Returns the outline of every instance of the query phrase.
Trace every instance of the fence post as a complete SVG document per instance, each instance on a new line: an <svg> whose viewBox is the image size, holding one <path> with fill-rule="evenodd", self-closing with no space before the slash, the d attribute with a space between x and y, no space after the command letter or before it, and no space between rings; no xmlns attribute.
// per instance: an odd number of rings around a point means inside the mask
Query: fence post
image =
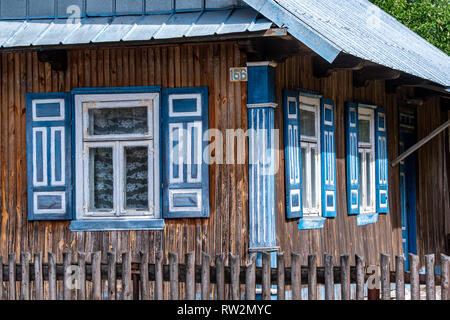
<svg viewBox="0 0 450 320"><path fill-rule="evenodd" d="M225 293L224 272L224 253L220 253L216 255L215 266L216 264L216 279L217 299L220 300L224 300L225 298Z"/></svg>
<svg viewBox="0 0 450 320"><path fill-rule="evenodd" d="M155 300L162 300L163 298L163 256L160 250L156 253L155 268Z"/></svg>
<svg viewBox="0 0 450 320"><path fill-rule="evenodd" d="M43 300L43 283L42 262L42 254L40 253L35 253L34 256L34 275L35 275L34 279L35 299L36 300Z"/></svg>
<svg viewBox="0 0 450 320"><path fill-rule="evenodd" d="M178 254L174 252L169 252L169 267L170 289L170 300L178 300L179 295L178 280Z"/></svg>
<svg viewBox="0 0 450 320"><path fill-rule="evenodd" d="M77 299L80 300L85 300L86 298L86 253L82 252L78 252L78 266L79 270L78 279L78 286Z"/></svg>
<svg viewBox="0 0 450 320"><path fill-rule="evenodd" d="M53 253L49 252L48 255L48 269L49 275L48 279L49 285L49 299L51 300L55 300L57 299L56 286L56 255Z"/></svg>
<svg viewBox="0 0 450 320"><path fill-rule="evenodd" d="M230 253L231 275L231 296L232 300L240 300L240 259L239 255L235 255Z"/></svg>
<svg viewBox="0 0 450 320"><path fill-rule="evenodd" d="M441 254L441 300L450 300L449 280L450 276L450 257L445 255L446 254Z"/></svg>
<svg viewBox="0 0 450 320"><path fill-rule="evenodd" d="M245 295L245 299L248 300L255 300L256 278L256 253L251 253L250 256L250 260L248 264L246 266L246 278Z"/></svg>
<svg viewBox="0 0 450 320"><path fill-rule="evenodd" d="M285 267L284 252L278 252L277 255L277 300L285 300Z"/></svg>
<svg viewBox="0 0 450 320"><path fill-rule="evenodd" d="M341 280L341 300L350 300L350 270L349 259L349 255L345 254L340 256Z"/></svg>
<svg viewBox="0 0 450 320"><path fill-rule="evenodd" d="M262 252L262 299L265 300L270 300L271 298L271 256L269 252Z"/></svg>
<svg viewBox="0 0 450 320"><path fill-rule="evenodd" d="M0 300L2 300L4 299L3 292L4 294L3 285L3 258L1 254L0 257Z"/></svg>
<svg viewBox="0 0 450 320"><path fill-rule="evenodd" d="M333 262L333 256L329 254L325 253L324 256L324 269L325 291L325 300L334 300L334 283Z"/></svg>
<svg viewBox="0 0 450 320"><path fill-rule="evenodd" d="M202 300L210 300L210 272L211 256L204 252L202 252L202 259L201 280L201 294Z"/></svg>
<svg viewBox="0 0 450 320"><path fill-rule="evenodd" d="M405 259L403 255L397 255L396 258L396 300L405 300L405 294L404 269L404 261Z"/></svg>
<svg viewBox="0 0 450 320"><path fill-rule="evenodd" d="M356 300L364 300L364 281L365 283L364 274L364 258L356 253L355 257L356 267Z"/></svg>
<svg viewBox="0 0 450 320"><path fill-rule="evenodd" d="M389 264L390 256L385 254L381 253L380 259L381 269L381 299L384 300L390 300L390 269Z"/></svg>
<svg viewBox="0 0 450 320"><path fill-rule="evenodd" d="M435 277L434 273L435 259L435 255L433 254L427 254L429 255L425 255L425 259L426 279L426 299L429 300L434 300L436 299L435 286Z"/></svg>
<svg viewBox="0 0 450 320"><path fill-rule="evenodd" d="M185 254L186 274L186 279L185 296L186 300L195 300L195 257L194 252L189 252Z"/></svg>
<svg viewBox="0 0 450 320"><path fill-rule="evenodd" d="M300 255L296 253L292 252L291 253L291 279L292 299L295 300L301 300L301 270Z"/></svg>
<svg viewBox="0 0 450 320"><path fill-rule="evenodd" d="M315 254L311 254L309 255L308 256L308 300L317 300L317 261L316 256Z"/></svg>
<svg viewBox="0 0 450 320"><path fill-rule="evenodd" d="M108 296L109 300L115 300L116 298L116 256L115 252L113 252L109 251L108 253L107 251L107 258L108 278Z"/></svg>
<svg viewBox="0 0 450 320"><path fill-rule="evenodd" d="M420 288L419 267L419 258L418 256L411 253L409 254L410 268L410 278L411 296L411 300L420 300Z"/></svg>
<svg viewBox="0 0 450 320"><path fill-rule="evenodd" d="M91 255L91 262L92 278L93 286L92 299L95 300L100 300L102 299L101 294L102 290L101 289L101 252L99 251L97 252L93 252Z"/></svg>
<svg viewBox="0 0 450 320"><path fill-rule="evenodd" d="M8 257L9 267L9 300L16 300L16 253L10 253Z"/></svg>
<svg viewBox="0 0 450 320"><path fill-rule="evenodd" d="M63 254L63 299L66 300L72 300L72 289L68 284L69 281L72 273L71 267L72 259L72 252L68 251L64 251Z"/></svg>
<svg viewBox="0 0 450 320"><path fill-rule="evenodd" d="M122 292L122 299L125 300L132 300L132 295L133 291L132 289L131 268L131 254L130 252L126 252L122 254L122 287L123 285Z"/></svg>
<svg viewBox="0 0 450 320"><path fill-rule="evenodd" d="M140 275L139 279L141 292L141 299L144 300L149 300L150 298L149 285L149 280L148 259L148 253L146 252L142 252L141 250L140 255L140 262L139 267Z"/></svg>
<svg viewBox="0 0 450 320"><path fill-rule="evenodd" d="M21 300L29 300L30 298L30 287L29 283L30 277L29 268L30 254L27 252L22 252L21 255Z"/></svg>

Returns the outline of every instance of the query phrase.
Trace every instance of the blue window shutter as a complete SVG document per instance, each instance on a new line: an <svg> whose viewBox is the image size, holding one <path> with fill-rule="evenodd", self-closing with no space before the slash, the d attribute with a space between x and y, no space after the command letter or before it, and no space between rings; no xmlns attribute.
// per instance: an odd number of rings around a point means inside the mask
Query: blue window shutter
<svg viewBox="0 0 450 320"><path fill-rule="evenodd" d="M384 109L379 107L376 111L375 116L375 127L376 137L375 141L376 163L376 197L377 213L389 213L388 194L388 168L387 145L387 132L386 113Z"/></svg>
<svg viewBox="0 0 450 320"><path fill-rule="evenodd" d="M179 88L163 89L163 120L162 124L163 138L162 143L163 155L162 159L163 183L163 218L209 218L209 165L203 159L204 152L208 153L209 140L203 140L203 133L209 129L208 106L208 87L194 87L192 88Z"/></svg>
<svg viewBox="0 0 450 320"><path fill-rule="evenodd" d="M346 106L346 152L347 186L347 196L348 214L359 214L359 166L358 143L358 105L355 103L348 103Z"/></svg>
<svg viewBox="0 0 450 320"><path fill-rule="evenodd" d="M321 166L322 192L322 209L324 217L336 217L337 208L336 193L336 167L335 144L335 108L334 101L332 100L321 98Z"/></svg>
<svg viewBox="0 0 450 320"><path fill-rule="evenodd" d="M27 164L27 172L28 216L28 220L72 220L72 135L71 120L72 110L71 95L67 93L29 93L26 98Z"/></svg>
<svg viewBox="0 0 450 320"><path fill-rule="evenodd" d="M299 218L302 217L302 201L301 178L301 158L300 135L300 114L298 104L298 93L295 91L291 91L285 90L283 93L284 117L284 141L285 163L285 175L286 197L286 215L287 219Z"/></svg>

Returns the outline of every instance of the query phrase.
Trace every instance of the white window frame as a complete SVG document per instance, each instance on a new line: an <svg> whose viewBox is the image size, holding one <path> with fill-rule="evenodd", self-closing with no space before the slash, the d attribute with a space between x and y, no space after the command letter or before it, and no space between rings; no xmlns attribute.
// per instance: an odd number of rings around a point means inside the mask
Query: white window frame
<svg viewBox="0 0 450 320"><path fill-rule="evenodd" d="M373 109L358 107L358 121L361 119L369 121L370 139L370 143L358 141L358 154L359 158L363 152L364 156L361 161L362 165L360 179L360 190L359 188L360 196L360 214L370 214L376 212L376 203L375 199L376 193L375 170L375 161L376 163L375 154L375 113ZM372 160L370 163L370 176L372 182L370 186L370 194L371 202L369 205L367 202L367 182L366 163L368 154L370 155Z"/></svg>
<svg viewBox="0 0 450 320"><path fill-rule="evenodd" d="M161 184L160 175L159 130L159 93L128 93L126 94L85 94L75 95L75 163L76 213L76 220L94 220L99 219L118 220L157 219L161 218L160 205L160 188ZM114 187L114 207L112 211L106 212L92 212L88 211L89 204L88 149L94 147L113 147ZM146 106L148 111L148 132L144 134L126 134L89 136L87 128L88 124L88 113L90 109L126 107L135 107L138 106ZM148 169L149 181L149 211L124 210L124 173L124 150L125 146L147 146L149 151L149 164ZM153 189L150 184L153 180Z"/></svg>
<svg viewBox="0 0 450 320"><path fill-rule="evenodd" d="M320 123L320 99L300 95L299 100L300 101L299 108L299 113L303 110L315 113L315 137L301 135L301 148L306 149L305 160L306 160L305 167L306 177L302 175L302 185L305 187L302 191L309 204L312 202L311 190L312 186L311 179L311 150L313 149L317 150L315 159L316 171L315 177L316 197L316 204L314 205L307 206L304 200L302 204L303 208L303 217L318 217L322 216L322 212L321 208L322 204L321 195L321 166Z"/></svg>

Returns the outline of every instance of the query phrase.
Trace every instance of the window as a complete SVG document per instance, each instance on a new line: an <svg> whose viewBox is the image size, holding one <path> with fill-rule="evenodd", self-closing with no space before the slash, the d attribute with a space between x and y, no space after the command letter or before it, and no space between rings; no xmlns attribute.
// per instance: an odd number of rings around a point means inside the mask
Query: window
<svg viewBox="0 0 450 320"><path fill-rule="evenodd" d="M323 97L316 93L300 89L296 91L284 90L284 144L285 166L286 214L287 219L299 218L298 229L318 229L323 227L327 218L336 217L336 199L335 122L334 101Z"/></svg>
<svg viewBox="0 0 450 320"><path fill-rule="evenodd" d="M164 226L164 219L177 218L209 218L209 167L207 161L202 161L203 152L208 153L208 140L203 138L209 127L208 118L208 87L170 88L150 87L102 88L76 88L71 92L49 93L27 93L26 103L27 135L27 179L31 182L28 188L28 220L72 220L69 227L73 231L133 230L161 230Z"/></svg>
<svg viewBox="0 0 450 320"><path fill-rule="evenodd" d="M79 95L75 95L75 115L76 123L75 132L76 148L75 152L76 172L76 207L77 219L145 219L160 218L160 183L159 152L155 152L159 147L159 109L158 105L159 95L154 93L140 94Z"/></svg>
<svg viewBox="0 0 450 320"><path fill-rule="evenodd" d="M347 181L347 213L353 215L357 215L357 225L364 225L377 222L379 213L389 213L388 186L387 128L386 119L386 112L384 108L360 103L349 102L346 106L345 116L346 120L346 169Z"/></svg>
<svg viewBox="0 0 450 320"><path fill-rule="evenodd" d="M321 216L321 211L320 160L320 122L319 113L320 99L300 96L300 126L301 154L302 194L303 212L304 216Z"/></svg>
<svg viewBox="0 0 450 320"><path fill-rule="evenodd" d="M358 144L359 166L359 175L360 179L359 190L360 213L375 213L375 139L374 110L366 108L358 108L358 131L359 135Z"/></svg>

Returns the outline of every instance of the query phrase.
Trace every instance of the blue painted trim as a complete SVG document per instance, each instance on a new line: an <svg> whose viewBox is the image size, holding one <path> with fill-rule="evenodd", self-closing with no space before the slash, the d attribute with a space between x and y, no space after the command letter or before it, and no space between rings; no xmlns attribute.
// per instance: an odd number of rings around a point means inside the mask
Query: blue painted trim
<svg viewBox="0 0 450 320"><path fill-rule="evenodd" d="M387 150L387 145L388 141L387 136L387 121L386 112L384 108L378 107L375 112L374 122L375 128L375 142L376 172L375 176L376 184L376 205L378 213L389 213L389 184L388 180L389 174L389 170ZM386 192L386 197L387 207L385 208L381 207L381 201L380 192L382 191ZM380 172L382 167L385 172L386 176L386 185L380 185ZM378 130L379 115L384 115L384 131ZM381 150L379 143L379 138L384 136L385 140L384 148ZM385 155L385 159L384 166L382 161L380 151Z"/></svg>
<svg viewBox="0 0 450 320"><path fill-rule="evenodd" d="M358 141L358 104L353 102L348 102L345 109L346 137L346 171L347 193L347 211L349 215L359 214L359 168ZM351 167L350 150L350 133L356 133L357 140L356 145L355 164L356 168ZM355 118L356 124L355 128L350 127L350 108L355 108L356 112ZM352 190L357 193L358 209L352 209L351 204ZM351 184L351 180L350 171L354 169L357 175L358 179L358 184Z"/></svg>
<svg viewBox="0 0 450 320"><path fill-rule="evenodd" d="M163 230L165 224L163 219L150 219L148 220L73 220L70 225L70 230L75 232L82 231L110 231L133 230Z"/></svg>
<svg viewBox="0 0 450 320"><path fill-rule="evenodd" d="M61 92L53 93L26 93L26 115L27 161L27 195L28 221L49 220L72 220L73 205L72 196L73 191L72 178L72 159L70 156L66 157L65 170L65 186L50 186L51 177L50 162L50 155L51 151L50 144L50 128L57 126L65 126L65 151L68 155L72 154L72 139L71 134L72 130L71 126L72 112L72 100L69 93ZM33 157L32 134L32 128L38 126L47 128L47 165L47 176L48 186L36 187L33 186ZM33 122L32 113L32 101L36 99L64 99L65 103L65 119L61 121L39 121ZM66 191L66 207L65 213L46 213L34 214L34 192L41 191Z"/></svg>
<svg viewBox="0 0 450 320"><path fill-rule="evenodd" d="M324 227L324 224L327 219L322 217L302 217L304 218L300 218L298 225L298 229L301 230L320 229Z"/></svg>
<svg viewBox="0 0 450 320"><path fill-rule="evenodd" d="M162 91L162 123L162 139L167 139L162 145L162 164L165 164L162 173L163 188L162 189L162 218L208 218L210 214L209 201L209 165L203 161L203 154L209 145L209 141L202 139L202 163L201 167L202 173L202 181L199 183L169 183L169 155L170 149L168 148L169 128L169 123L182 123L185 130L188 122L197 121L202 121L202 138L204 132L209 129L209 112L208 87L204 86L202 87L172 88L164 88ZM201 94L202 99L201 116L185 117L169 117L169 107L168 103L170 94ZM202 198L201 211L189 211L169 212L169 189L189 189L191 188L202 189ZM184 167L183 173L185 175L183 180L186 181L186 169L187 165L183 163Z"/></svg>
<svg viewBox="0 0 450 320"><path fill-rule="evenodd" d="M116 94L125 93L159 93L163 90L161 86L132 86L130 87L87 87L73 88L71 92L73 95L78 94L112 94L112 93Z"/></svg>
<svg viewBox="0 0 450 320"><path fill-rule="evenodd" d="M290 34L310 48L331 64L342 50L342 49L324 37L305 23L296 17L290 12L277 3L271 0L245 0L246 3L279 26L286 26Z"/></svg>
<svg viewBox="0 0 450 320"><path fill-rule="evenodd" d="M321 186L322 208L323 217L336 217L337 213L337 200L336 183L337 185L336 176L336 154L335 149L336 133L335 135L336 118L335 105L333 100L322 98L320 104L320 123L321 169ZM327 160L327 146L325 136L328 132L328 140L332 134L331 153L330 151L331 163ZM327 193L333 192L334 210L327 210ZM331 114L331 125L327 124L325 120L326 113L325 110L325 105L329 105L332 107ZM327 184L326 173L331 172L334 183L332 184ZM331 164L331 168L327 167Z"/></svg>
<svg viewBox="0 0 450 320"><path fill-rule="evenodd" d="M374 213L370 214L358 214L357 217L357 225L360 226L366 225L369 224L376 223L378 219L378 213Z"/></svg>
<svg viewBox="0 0 450 320"><path fill-rule="evenodd" d="M260 66L248 66L248 79L247 86L248 84L247 104L275 103L274 90L275 67L268 65L262 65Z"/></svg>
<svg viewBox="0 0 450 320"><path fill-rule="evenodd" d="M300 124L300 115L298 103L298 95L296 91L283 90L283 103L284 135L285 172L285 185L286 219L293 219L302 217L302 196L301 183L302 179L301 172L301 159ZM298 125L298 134L296 138L298 146L298 159L291 159L289 151L290 146L289 131L289 125ZM290 183L290 165L292 161L298 163L299 183ZM291 190L299 190L299 201L300 211L292 212L291 203ZM289 118L289 104L288 99L290 98L295 99L296 119Z"/></svg>

